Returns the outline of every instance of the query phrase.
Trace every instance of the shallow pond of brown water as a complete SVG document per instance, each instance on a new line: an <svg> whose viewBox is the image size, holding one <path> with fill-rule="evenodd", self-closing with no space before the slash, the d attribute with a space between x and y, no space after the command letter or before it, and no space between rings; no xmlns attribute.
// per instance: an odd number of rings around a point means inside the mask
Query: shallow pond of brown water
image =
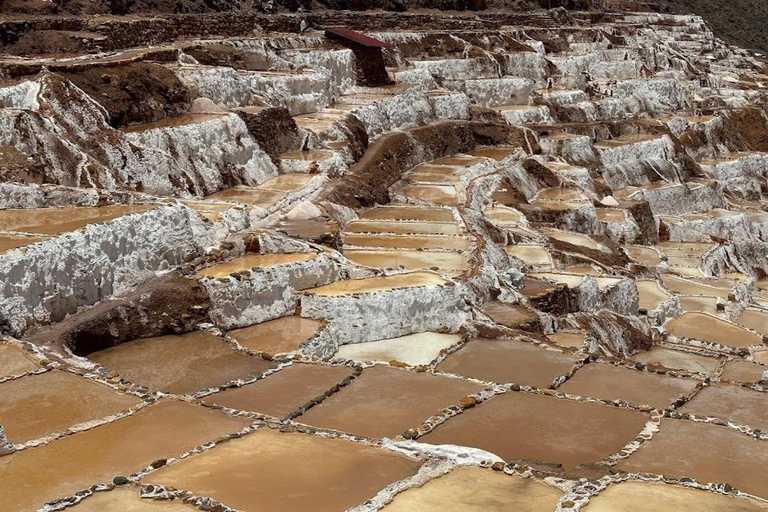
<svg viewBox="0 0 768 512"><path fill-rule="evenodd" d="M257 412L279 418L283 418L300 407L325 393L354 372L351 368L339 366L335 367L310 364L294 364L255 382L239 388L230 388L205 398L205 402L245 411Z"/></svg>
<svg viewBox="0 0 768 512"><path fill-rule="evenodd" d="M157 206L155 205L113 205L98 207L79 207L12 210L0 210L0 225L5 230L50 235L73 231L94 223L110 221L126 215L145 212Z"/></svg>
<svg viewBox="0 0 768 512"><path fill-rule="evenodd" d="M504 512L513 510L517 512L534 512L555 510L557 502L562 495L561 491L533 478L525 478L476 467L457 467L445 475L428 482L423 486L410 489L397 495L394 500L383 508L381 512L444 512L450 510L466 512Z"/></svg>
<svg viewBox="0 0 768 512"><path fill-rule="evenodd" d="M296 316L287 316L240 329L230 331L226 333L244 347L271 355L295 351L306 341L315 336L323 324L315 320Z"/></svg>
<svg viewBox="0 0 768 512"><path fill-rule="evenodd" d="M139 398L118 392L111 388L66 371L54 370L45 373L26 376L22 378L0 383L0 424L4 427L7 438L14 443L22 443L66 430L80 423L101 419L138 405L142 402Z"/></svg>
<svg viewBox="0 0 768 512"><path fill-rule="evenodd" d="M286 510L294 512L335 512L362 504L389 484L415 474L421 464L393 452L341 439L323 438L300 433L291 433L262 428L255 432L169 466L149 475L143 479L144 483L158 484L192 491L197 495L210 497L231 507L246 512L260 512L266 510Z"/></svg>
<svg viewBox="0 0 768 512"><path fill-rule="evenodd" d="M596 462L620 450L640 432L649 417L644 413L628 409L555 398L521 392L510 392L492 398L437 427L434 431L420 438L421 442L436 444L452 444L475 447L491 452L507 460L535 460L562 464L568 470L580 464Z"/></svg>
<svg viewBox="0 0 768 512"><path fill-rule="evenodd" d="M626 471L660 474L677 477L690 477L704 482L727 483L739 490L764 498L768 498L768 475L764 470L768 463L768 442L758 440L724 426L688 421L663 418L661 424L660 431L653 434L653 438L630 457L619 462L617 467Z"/></svg>
<svg viewBox="0 0 768 512"><path fill-rule="evenodd" d="M514 383L544 388L549 387L556 377L567 374L577 361L575 357L552 350L548 350L520 340L488 339L473 339L438 365L437 370L499 383Z"/></svg>
<svg viewBox="0 0 768 512"><path fill-rule="evenodd" d="M247 254L241 257L215 264L209 267L198 270L197 275L203 277L225 277L233 273L241 272L257 268L262 268L310 260L317 257L316 253L278 253L274 254Z"/></svg>
<svg viewBox="0 0 768 512"><path fill-rule="evenodd" d="M235 350L223 340L207 332L199 331L181 335L173 335L139 339L90 354L88 358L116 372L124 379L154 390L180 394L221 385L235 379L247 377L253 373L262 372L275 366L274 363Z"/></svg>
<svg viewBox="0 0 768 512"><path fill-rule="evenodd" d="M368 437L393 437L411 428L419 427L424 420L438 413L442 409L458 403L460 399L482 390L482 386L461 380L381 366L375 366L367 369L349 385L296 419L296 421L317 427L333 429Z"/></svg>
<svg viewBox="0 0 768 512"><path fill-rule="evenodd" d="M593 363L579 369L572 378L557 389L573 395L610 400L621 400L629 402L635 405L649 405L659 409L668 409L675 400L692 392L696 386L697 381L673 377L649 372L633 370L609 364Z"/></svg>
<svg viewBox="0 0 768 512"><path fill-rule="evenodd" d="M53 441L48 444L0 457L0 479L3 483L3 506L15 512L34 510L48 501L66 497L98 483L110 483L114 477L131 475L146 467L154 461L179 455L195 447L229 433L237 432L249 424L248 420L230 417L203 407L170 400L163 400L127 418Z"/></svg>

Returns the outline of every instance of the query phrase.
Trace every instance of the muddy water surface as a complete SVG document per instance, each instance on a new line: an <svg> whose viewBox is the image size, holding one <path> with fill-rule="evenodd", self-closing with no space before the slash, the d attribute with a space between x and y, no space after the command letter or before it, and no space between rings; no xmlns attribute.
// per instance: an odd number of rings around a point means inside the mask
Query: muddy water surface
<svg viewBox="0 0 768 512"><path fill-rule="evenodd" d="M256 268L264 268L284 264L310 260L317 257L317 253L288 253L284 254L250 254L231 260L219 263L209 267L204 268L198 271L197 275L203 277L225 277L232 273L242 272Z"/></svg>
<svg viewBox="0 0 768 512"><path fill-rule="evenodd" d="M768 463L768 442L757 440L727 427L703 423L664 418L661 422L660 431L655 433L651 441L645 444L629 458L619 462L618 467L624 471L643 472L679 477L689 477L705 482L722 483L726 482L736 489L764 498L768 498L768 475L764 470ZM737 465L731 462L738 461Z"/></svg>
<svg viewBox="0 0 768 512"><path fill-rule="evenodd" d="M345 228L346 233L390 233L404 235L409 234L458 235L460 231L459 226L454 223L434 222L404 221L376 221L364 220L362 221L354 221L348 224Z"/></svg>
<svg viewBox="0 0 768 512"><path fill-rule="evenodd" d="M562 495L561 491L540 481L474 467L458 467L447 474L429 482L424 486L411 489L397 495L394 501L383 508L381 512L443 512L451 510L466 512L504 512L513 510L517 512L530 512L555 510L557 502Z"/></svg>
<svg viewBox="0 0 768 512"><path fill-rule="evenodd" d="M569 394L608 400L622 400L637 405L649 405L659 409L668 409L675 400L688 394L695 389L697 381L642 371L633 370L609 364L592 363L578 370L575 375L558 389Z"/></svg>
<svg viewBox="0 0 768 512"><path fill-rule="evenodd" d="M335 512L359 505L375 495L387 485L415 474L421 464L393 452L339 439L323 438L300 433L283 433L263 427L253 433L167 467L145 477L142 482L189 490L198 495L208 496L233 508L245 511L283 510L295 512Z"/></svg>
<svg viewBox="0 0 768 512"><path fill-rule="evenodd" d="M14 443L22 443L65 430L80 423L101 419L138 405L142 402L139 398L116 391L109 387L92 381L72 373L59 370L53 370L45 373L27 376L0 384L0 424L4 427L7 438Z"/></svg>
<svg viewBox="0 0 768 512"><path fill-rule="evenodd" d="M244 411L257 412L282 419L295 410L327 392L353 373L352 368L340 366L336 367L307 364L295 364L246 386L228 389L204 399L205 402Z"/></svg>
<svg viewBox="0 0 768 512"><path fill-rule="evenodd" d="M287 316L226 333L244 347L271 355L295 351L306 341L315 336L323 324L315 320L296 316Z"/></svg>
<svg viewBox="0 0 768 512"><path fill-rule="evenodd" d="M583 510L587 512L619 512L677 511L688 510L699 512L759 512L768 510L768 505L761 504L756 501L690 488L665 484L629 481L610 485L597 496L590 499L589 504Z"/></svg>
<svg viewBox="0 0 768 512"><path fill-rule="evenodd" d="M451 419L419 440L434 444L454 444L476 447L496 454L506 460L536 460L562 464L568 469L582 463L596 462L618 451L638 434L649 417L640 412L627 409L567 400L521 392L511 392L493 398Z"/></svg>
<svg viewBox="0 0 768 512"><path fill-rule="evenodd" d="M710 416L725 420L737 425L742 425L763 430L768 430L768 399L764 393L736 385L714 384L704 388L689 402L682 407L681 411L688 412L697 416Z"/></svg>
<svg viewBox="0 0 768 512"><path fill-rule="evenodd" d="M440 270L448 272L460 272L469 268L467 259L460 253L453 252L431 251L385 250L378 251L360 250L347 250L343 251L346 257L357 264L374 268L385 269L389 268L396 269L402 266L407 269L425 269Z"/></svg>
<svg viewBox="0 0 768 512"><path fill-rule="evenodd" d="M303 291L303 293L327 296L333 296L348 295L358 293L367 293L390 290L398 288L415 287L435 285L443 285L449 282L438 274L430 272L411 272L409 273L354 280L340 281L327 285Z"/></svg>
<svg viewBox="0 0 768 512"><path fill-rule="evenodd" d="M48 501L69 496L98 482L105 483L111 482L115 476L131 475L160 459L177 456L197 446L229 433L237 432L249 424L248 420L233 418L203 407L175 401L162 401L127 418L83 432L55 440L48 444L0 457L0 479L3 483L3 506L10 511L34 510Z"/></svg>
<svg viewBox="0 0 768 512"><path fill-rule="evenodd" d="M0 226L5 230L50 235L73 231L94 223L109 221L126 215L145 212L157 206L155 205L115 205L99 207L78 207L16 210L0 210Z"/></svg>
<svg viewBox="0 0 768 512"><path fill-rule="evenodd" d="M186 393L224 384L232 380L246 377L257 372L262 372L274 366L271 362L235 350L221 339L209 333L201 331L182 335L176 335L139 339L104 350L90 354L88 358L116 372L124 379L144 386L150 389L172 393Z"/></svg>
<svg viewBox="0 0 768 512"><path fill-rule="evenodd" d="M499 383L514 383L544 388L551 386L554 378L567 374L578 360L573 356L538 347L533 344L517 340L504 340L474 339L452 354L438 366L437 370Z"/></svg>
<svg viewBox="0 0 768 512"><path fill-rule="evenodd" d="M680 369L695 372L703 373L709 375L716 369L719 363L719 359L712 357L708 357L701 355L659 347L655 347L649 351L640 353L632 357L633 360L646 364L660 365L670 369Z"/></svg>
<svg viewBox="0 0 768 512"><path fill-rule="evenodd" d="M457 404L462 397L481 391L483 386L460 380L420 373L416 373L383 366L376 366L364 370L361 376L322 403L296 419L296 421L318 427L333 429L368 437L393 437L409 429L419 427L424 420L438 413L441 409Z"/></svg>
<svg viewBox="0 0 768 512"><path fill-rule="evenodd" d="M680 338L690 338L731 347L738 348L763 344L760 336L732 323L705 313L686 312L681 315L667 322L665 326L670 333Z"/></svg>
<svg viewBox="0 0 768 512"><path fill-rule="evenodd" d="M0 343L0 379L19 375L39 369L40 367L33 358L25 353L20 347L7 343Z"/></svg>

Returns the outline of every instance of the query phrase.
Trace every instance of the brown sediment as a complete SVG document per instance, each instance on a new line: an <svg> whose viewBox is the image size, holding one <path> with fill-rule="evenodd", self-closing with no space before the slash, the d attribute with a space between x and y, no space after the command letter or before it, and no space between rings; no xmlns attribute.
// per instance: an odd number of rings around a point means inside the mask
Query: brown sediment
<svg viewBox="0 0 768 512"><path fill-rule="evenodd" d="M366 235L344 235L344 241L345 245L362 247L377 247L437 249L458 250L466 251L470 248L468 239L463 237L437 236L418 236L414 235L408 236Z"/></svg>
<svg viewBox="0 0 768 512"><path fill-rule="evenodd" d="M202 331L181 335L139 339L111 348L90 354L88 358L116 372L124 379L154 390L172 393L186 393L224 384L235 379L247 377L254 373L261 372L273 367L272 363L245 353L236 351L221 339L207 332Z"/></svg>
<svg viewBox="0 0 768 512"><path fill-rule="evenodd" d="M391 250L384 250L380 251L370 250L346 249L343 254L350 260L360 265L383 269L394 269L402 267L409 269L436 269L451 272L457 272L465 270L469 267L467 259L461 253L451 252L425 251Z"/></svg>
<svg viewBox="0 0 768 512"><path fill-rule="evenodd" d="M636 283L639 295L639 307L648 311L654 310L671 298L669 295L661 289L656 281L644 281L638 280Z"/></svg>
<svg viewBox="0 0 768 512"><path fill-rule="evenodd" d="M639 263L648 266L655 266L661 264L661 259L657 251L651 248L639 246L628 246L624 248L630 258L634 259Z"/></svg>
<svg viewBox="0 0 768 512"><path fill-rule="evenodd" d="M367 437L393 437L410 429L419 427L425 420L439 413L441 409L458 404L463 397L481 391L483 386L460 380L380 366L376 366L367 369L349 385L295 420L316 427L328 428Z"/></svg>
<svg viewBox="0 0 768 512"><path fill-rule="evenodd" d="M524 307L520 305L512 305L500 302L491 302L483 306L481 310L485 314L495 322L510 328L528 331L540 331L541 329L539 318L533 310Z"/></svg>
<svg viewBox="0 0 768 512"><path fill-rule="evenodd" d="M28 355L18 346L7 343L0 343L0 379L11 377L38 370L40 366L32 357Z"/></svg>
<svg viewBox="0 0 768 512"><path fill-rule="evenodd" d="M278 191L241 187L222 190L206 197L209 199L227 201L233 201L252 205L267 209L275 205L284 197L284 193Z"/></svg>
<svg viewBox="0 0 768 512"><path fill-rule="evenodd" d="M437 222L447 222L452 223L454 219L452 211L447 208L421 207L414 206L382 206L371 209L363 210L359 213L359 218L369 220L407 220Z"/></svg>
<svg viewBox="0 0 768 512"><path fill-rule="evenodd" d="M550 266L553 264L552 259L547 249L543 245L531 244L519 244L512 246L508 246L504 248L507 253L533 265L540 266Z"/></svg>
<svg viewBox="0 0 768 512"><path fill-rule="evenodd" d="M345 228L345 231L349 233L389 233L405 235L410 234L443 235L458 235L460 231L459 226L454 223L436 222L417 222L419 221L408 222L376 221L362 220L350 222Z"/></svg>
<svg viewBox="0 0 768 512"><path fill-rule="evenodd" d="M718 358L708 357L701 355L659 347L654 347L649 351L640 353L632 356L633 360L649 365L660 365L670 369L679 369L711 375L718 366L719 362Z"/></svg>
<svg viewBox="0 0 768 512"><path fill-rule="evenodd" d="M11 250L36 243L45 239L44 237L30 236L22 236L11 235L7 236L0 236L0 254L4 253Z"/></svg>
<svg viewBox="0 0 768 512"><path fill-rule="evenodd" d="M393 452L340 439L318 437L296 432L291 433L262 428L249 435L222 445L213 450L189 458L151 474L143 479L145 483L162 485L174 488L188 490L199 496L206 496L240 510L282 510L319 512L344 510L357 505L372 497L387 485L415 474L421 464ZM259 474L260 478L254 479L254 474Z"/></svg>
<svg viewBox="0 0 768 512"><path fill-rule="evenodd" d="M768 430L768 401L763 393L740 386L713 383L700 391L679 410L698 416L713 417L727 421L733 424L746 426L763 430Z"/></svg>
<svg viewBox="0 0 768 512"><path fill-rule="evenodd" d="M140 488L132 486L118 487L108 492L98 492L82 501L72 508L72 512L103 512L111 510L123 512L193 512L198 509L179 500L165 500L141 499Z"/></svg>
<svg viewBox="0 0 768 512"><path fill-rule="evenodd" d="M735 320L735 322L743 326L754 330L764 336L768 336L768 314L764 311L749 309L745 309Z"/></svg>
<svg viewBox="0 0 768 512"><path fill-rule="evenodd" d="M722 380L744 383L752 383L761 381L764 373L768 367L745 361L734 360L726 362L721 377Z"/></svg>

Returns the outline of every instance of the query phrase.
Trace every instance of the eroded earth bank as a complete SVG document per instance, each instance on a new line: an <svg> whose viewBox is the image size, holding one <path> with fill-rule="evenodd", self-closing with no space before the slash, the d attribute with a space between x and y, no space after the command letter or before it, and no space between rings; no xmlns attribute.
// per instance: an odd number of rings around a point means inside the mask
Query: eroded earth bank
<svg viewBox="0 0 768 512"><path fill-rule="evenodd" d="M430 12L392 2L379 12L325 10L366 6L333 5L191 2L181 11L170 2L6 2L0 26L0 426L0 508L4 511L418 511L768 511L768 180L768 74L751 53L719 41L698 17L571 3L548 11L449 1ZM325 31L340 25L374 38L327 37Z"/></svg>

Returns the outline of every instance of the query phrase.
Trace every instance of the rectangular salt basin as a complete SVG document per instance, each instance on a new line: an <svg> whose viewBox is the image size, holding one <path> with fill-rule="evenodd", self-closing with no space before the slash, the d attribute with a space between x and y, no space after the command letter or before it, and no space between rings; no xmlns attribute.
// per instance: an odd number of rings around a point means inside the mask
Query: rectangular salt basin
<svg viewBox="0 0 768 512"><path fill-rule="evenodd" d="M762 338L757 334L751 332L739 326L709 314L696 312L687 312L667 322L665 327L669 333L680 338L689 338L735 348L741 348L753 345L762 345Z"/></svg>
<svg viewBox="0 0 768 512"><path fill-rule="evenodd" d="M136 406L143 402L136 396L121 393L107 386L66 371L54 370L40 374L29 375L21 378L0 383L0 422L9 441L18 444L60 432L79 424L108 417Z"/></svg>
<svg viewBox="0 0 768 512"><path fill-rule="evenodd" d="M126 215L145 212L157 206L155 205L114 205L98 207L80 207L10 210L0 210L0 226L7 231L14 231L48 235L54 235L79 229L91 224L112 220Z"/></svg>
<svg viewBox="0 0 768 512"><path fill-rule="evenodd" d="M116 372L124 379L144 386L153 390L181 394L222 385L230 381L248 377L253 374L263 372L275 366L273 363L234 349L222 339L204 331L199 331L181 335L173 335L139 339L90 354L88 358Z"/></svg>
<svg viewBox="0 0 768 512"><path fill-rule="evenodd" d="M360 219L379 220L413 220L433 222L454 222L454 218L452 210L448 208L433 207L405 206L380 206L359 213Z"/></svg>
<svg viewBox="0 0 768 512"><path fill-rule="evenodd" d="M36 243L45 239L44 237L7 235L0 235L0 254L4 253L17 248L24 247L28 245Z"/></svg>
<svg viewBox="0 0 768 512"><path fill-rule="evenodd" d="M690 477L702 482L722 483L726 482L738 490L763 498L768 498L768 473L764 472L768 464L768 442L756 439L727 427L704 423L663 418L658 432L654 433L652 439L642 445L636 453L618 463L618 468L624 471L659 474L663 474L672 477Z"/></svg>
<svg viewBox="0 0 768 512"><path fill-rule="evenodd" d="M388 233L399 234L404 235L409 234L458 235L460 231L459 226L453 222L448 223L444 222L396 221L378 221L362 220L360 221L351 221L345 228L345 232L350 233L369 233L373 234Z"/></svg>
<svg viewBox="0 0 768 512"><path fill-rule="evenodd" d="M233 418L204 407L176 401L163 400L126 418L53 441L45 445L17 452L0 457L0 479L3 483L3 507L10 512L35 510L48 501L66 497L95 484L112 482L114 477L134 474L157 460L176 456L226 434L238 432L250 423L248 419Z"/></svg>
<svg viewBox="0 0 768 512"><path fill-rule="evenodd" d="M147 131L157 129L172 128L207 122L222 117L227 114L188 114L183 116L169 117L154 122L128 126L122 130L127 133L134 133Z"/></svg>
<svg viewBox="0 0 768 512"><path fill-rule="evenodd" d="M232 201L256 206L267 209L276 205L285 195L283 192L278 191L266 190L250 187L243 187L239 188L225 189L208 196L206 198L222 201Z"/></svg>
<svg viewBox="0 0 768 512"><path fill-rule="evenodd" d="M402 266L407 269L435 269L450 272L458 272L468 269L468 262L463 255L455 252L392 250L373 251L361 250L345 250L344 255L350 260L365 266L382 269L396 269Z"/></svg>
<svg viewBox="0 0 768 512"><path fill-rule="evenodd" d="M421 200L430 203L448 206L458 206L459 202L455 188L451 186L431 185L421 185L411 184L403 187L399 192L403 195Z"/></svg>
<svg viewBox="0 0 768 512"><path fill-rule="evenodd" d="M281 432L267 428L261 428L255 432L151 473L142 480L144 484L158 484L186 490L212 498L238 510L249 511L335 512L357 506L374 496L387 485L415 474L422 464L394 452L341 439L327 438L296 432Z"/></svg>
<svg viewBox="0 0 768 512"><path fill-rule="evenodd" d="M302 293L323 296L339 296L360 293L370 293L380 291L385 291L399 288L444 285L450 282L435 273L422 271L354 280L339 281L331 284L303 291Z"/></svg>
<svg viewBox="0 0 768 512"><path fill-rule="evenodd" d="M272 254L247 254L244 256L210 266L197 271L197 276L214 278L227 276L234 273L250 270L254 268L262 268L285 264L311 260L317 257L316 253L276 253Z"/></svg>
<svg viewBox="0 0 768 512"><path fill-rule="evenodd" d="M344 235L344 245L363 247L384 247L416 249L420 248L427 249L435 249L458 250L464 251L469 250L470 246L468 239L464 237L440 236L418 236L414 235L408 236L376 235Z"/></svg>
<svg viewBox="0 0 768 512"><path fill-rule="evenodd" d="M413 366L428 365L437 358L441 351L459 342L463 337L458 334L446 334L430 332L424 332L401 337L361 343L348 344L340 346L334 358L339 360L374 361L389 362L395 360Z"/></svg>
<svg viewBox="0 0 768 512"><path fill-rule="evenodd" d="M451 444L476 447L493 453L507 461L522 460L535 460L562 464L567 470L580 464L597 462L619 451L643 429L649 416L638 411L622 408L568 400L522 392L511 392L496 396L438 426L435 430L418 440L432 444Z"/></svg>

